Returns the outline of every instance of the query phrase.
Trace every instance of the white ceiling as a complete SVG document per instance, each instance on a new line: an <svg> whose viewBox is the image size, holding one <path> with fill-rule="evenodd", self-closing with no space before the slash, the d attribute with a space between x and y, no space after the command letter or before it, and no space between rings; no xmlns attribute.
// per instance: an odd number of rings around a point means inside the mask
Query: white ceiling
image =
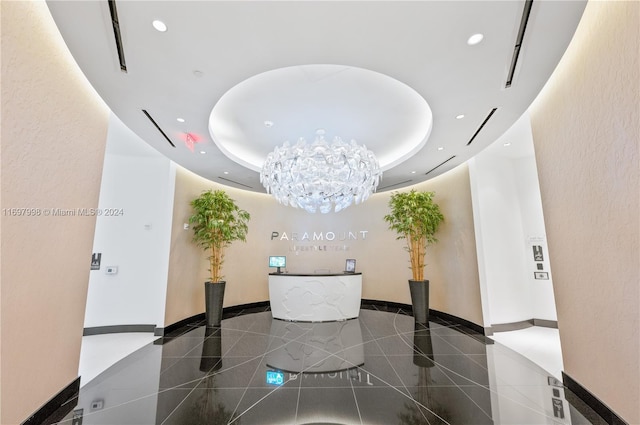
<svg viewBox="0 0 640 425"><path fill-rule="evenodd" d="M388 161L378 191L395 189L432 178L465 161L495 141L520 118L549 78L575 31L586 2L534 0L511 87L504 88L526 2L522 1L147 1L115 1L127 71L121 72L108 1L48 1L49 8L70 50L86 76L115 114L148 144L177 163L210 180L238 188L263 192L257 169L261 156L286 140L310 139L319 127L329 135L358 140L382 158L410 157ZM381 83L359 79L332 78L343 70L370 70L372 75L382 75ZM260 79L283 67L308 76L306 82L296 78ZM483 32L485 40L473 47L466 43L469 35ZM209 132L214 106L220 114L217 123L224 128ZM423 100L432 113L433 125L429 136L427 114L420 113ZM151 26L156 18L166 23L168 31L160 33ZM172 146L142 111L146 111L176 147ZM197 141L192 152L184 142L189 133ZM495 112L469 145L471 139L495 107ZM402 146L409 146L410 155L395 152ZM336 67L314 68L307 65L331 65ZM331 86L326 78L341 82ZM324 85L308 86L322 80Z"/></svg>

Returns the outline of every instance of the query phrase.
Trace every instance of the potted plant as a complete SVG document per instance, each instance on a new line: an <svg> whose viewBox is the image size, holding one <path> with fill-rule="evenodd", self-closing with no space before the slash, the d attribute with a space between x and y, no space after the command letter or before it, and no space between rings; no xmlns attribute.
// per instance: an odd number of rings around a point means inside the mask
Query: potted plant
<svg viewBox="0 0 640 425"><path fill-rule="evenodd" d="M406 239L407 243L406 248L409 252L413 279L409 281L414 317L418 323L428 323L429 281L424 279L424 274L426 247L430 244L437 242L435 235L439 226L445 219L439 207L433 200L434 192L412 190L408 192L397 192L392 195L389 201L390 213L383 218L389 225L389 229L396 231L398 235L397 239Z"/></svg>
<svg viewBox="0 0 640 425"><path fill-rule="evenodd" d="M205 282L205 313L207 326L220 326L224 293L226 283L221 274L225 248L237 240L245 242L250 215L247 211L240 209L224 190L206 190L198 197L194 199L190 203L193 209L193 214L188 220L194 232L193 241L205 250L209 255L210 274L209 281Z"/></svg>

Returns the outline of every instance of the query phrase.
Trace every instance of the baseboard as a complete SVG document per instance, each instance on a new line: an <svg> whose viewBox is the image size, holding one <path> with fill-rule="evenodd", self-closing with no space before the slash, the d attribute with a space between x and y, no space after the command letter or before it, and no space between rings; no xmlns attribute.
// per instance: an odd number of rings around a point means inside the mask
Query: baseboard
<svg viewBox="0 0 640 425"><path fill-rule="evenodd" d="M205 313L200 313L193 316L186 318L162 328L154 325L120 325L85 328L83 334L85 336L111 333L134 332L153 332L155 336L166 336L186 326L195 324L205 320ZM495 331L495 326L507 326L512 324L500 325L495 325L486 329L479 325L456 316L436 310L430 309L429 314L447 321L455 323L465 327L474 332L486 336L491 334L491 330ZM264 311L268 311L270 307L269 301L258 302L226 307L223 310L223 319L234 317L241 315ZM367 299L361 299L361 309L373 308L386 311L396 311L403 314L412 315L412 306L408 304ZM533 319L527 322L529 326L533 326L533 321L538 319Z"/></svg>
<svg viewBox="0 0 640 425"><path fill-rule="evenodd" d="M156 325L133 324L131 325L116 325L108 326L92 327L84 328L83 336L87 336L104 334L117 333L145 332L152 332L156 329Z"/></svg>
<svg viewBox="0 0 640 425"><path fill-rule="evenodd" d="M155 328L154 333L155 336L166 336L173 332L174 332L185 326L196 323L201 321L204 322L205 318L205 312L186 318L162 328L158 327ZM159 340L155 341L158 342Z"/></svg>
<svg viewBox="0 0 640 425"><path fill-rule="evenodd" d="M565 392L565 398L589 420L592 413L584 409L580 410L581 404L571 399L575 396L587 406L598 414L608 425L630 425L617 415L613 410L576 381L564 372L562 372L563 383L571 392ZM591 423L596 423L593 419Z"/></svg>
<svg viewBox="0 0 640 425"><path fill-rule="evenodd" d="M263 302L250 303L223 308L223 319L234 317L245 314L266 311L271 307L268 301L261 301ZM164 328L156 327L154 331L154 336L166 336L186 326L196 324L199 322L204 322L205 318L205 313L201 313L171 324Z"/></svg>
<svg viewBox="0 0 640 425"><path fill-rule="evenodd" d="M492 324L489 329L490 329L491 334L498 332L506 332L524 329L534 326L550 328L558 329L558 325L557 321L541 319L536 319L534 318L523 321L507 323L499 324Z"/></svg>
<svg viewBox="0 0 640 425"><path fill-rule="evenodd" d="M508 323L496 324L492 324L490 328L491 328L492 333L501 332L506 332L525 329L534 326L534 322L532 318L528 320Z"/></svg>
<svg viewBox="0 0 640 425"><path fill-rule="evenodd" d="M361 308L368 309L375 307L375 309L387 311L395 311L409 315L413 315L412 305L378 300L364 299L361 302ZM433 309L429 309L429 316L439 318L445 321L454 323L466 328L471 332L480 334L486 336L484 327L459 317ZM492 344L492 340L487 339L487 343Z"/></svg>
<svg viewBox="0 0 640 425"><path fill-rule="evenodd" d="M558 323L557 321L541 319L533 319L533 324L534 326L545 327L549 328L558 329Z"/></svg>
<svg viewBox="0 0 640 425"><path fill-rule="evenodd" d="M371 309L387 311L392 312L396 312L408 315L412 315L412 306L408 304L369 299L361 299L361 309Z"/></svg>
<svg viewBox="0 0 640 425"><path fill-rule="evenodd" d="M20 425L48 425L56 423L62 420L77 404L80 385L80 376L59 392Z"/></svg>
<svg viewBox="0 0 640 425"><path fill-rule="evenodd" d="M270 305L269 301L263 301L259 302L244 304L228 307L223 308L223 319L229 318L241 315L254 313L268 311L270 310Z"/></svg>
<svg viewBox="0 0 640 425"><path fill-rule="evenodd" d="M462 326L474 332L484 336L487 336L485 332L485 328L475 323L459 317L443 312L436 310L430 309L429 312L430 316L438 317L449 322L452 322ZM488 338L486 341L487 344L491 344L494 342Z"/></svg>

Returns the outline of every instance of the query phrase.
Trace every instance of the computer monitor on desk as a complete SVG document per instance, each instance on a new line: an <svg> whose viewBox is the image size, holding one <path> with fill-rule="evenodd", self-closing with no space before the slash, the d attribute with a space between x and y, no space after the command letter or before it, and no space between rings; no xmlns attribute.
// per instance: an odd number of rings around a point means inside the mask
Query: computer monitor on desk
<svg viewBox="0 0 640 425"><path fill-rule="evenodd" d="M269 259L269 267L273 268L277 268L277 272L275 273L281 274L281 268L285 268L286 266L286 257L284 256L270 256Z"/></svg>

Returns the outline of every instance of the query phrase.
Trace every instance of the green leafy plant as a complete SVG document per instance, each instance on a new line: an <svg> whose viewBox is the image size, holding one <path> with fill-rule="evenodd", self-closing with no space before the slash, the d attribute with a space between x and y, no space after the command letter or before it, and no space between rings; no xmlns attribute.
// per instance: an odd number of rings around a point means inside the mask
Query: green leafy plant
<svg viewBox="0 0 640 425"><path fill-rule="evenodd" d="M188 220L194 232L193 241L209 253L210 271L211 282L219 282L222 278L221 272L224 256L224 250L234 241L239 240L245 242L248 231L248 222L251 216L247 211L240 209L224 190L206 190L198 197L194 199L190 203L193 209L193 214Z"/></svg>
<svg viewBox="0 0 640 425"><path fill-rule="evenodd" d="M389 224L389 229L394 230L398 235L397 239L406 239L407 247L410 257L413 280L420 281L424 280L424 274L426 247L430 244L437 242L435 235L440 224L445 220L438 205L433 200L434 192L419 192L415 190L407 192L397 192L392 195L389 201L390 213L384 216L384 220Z"/></svg>

